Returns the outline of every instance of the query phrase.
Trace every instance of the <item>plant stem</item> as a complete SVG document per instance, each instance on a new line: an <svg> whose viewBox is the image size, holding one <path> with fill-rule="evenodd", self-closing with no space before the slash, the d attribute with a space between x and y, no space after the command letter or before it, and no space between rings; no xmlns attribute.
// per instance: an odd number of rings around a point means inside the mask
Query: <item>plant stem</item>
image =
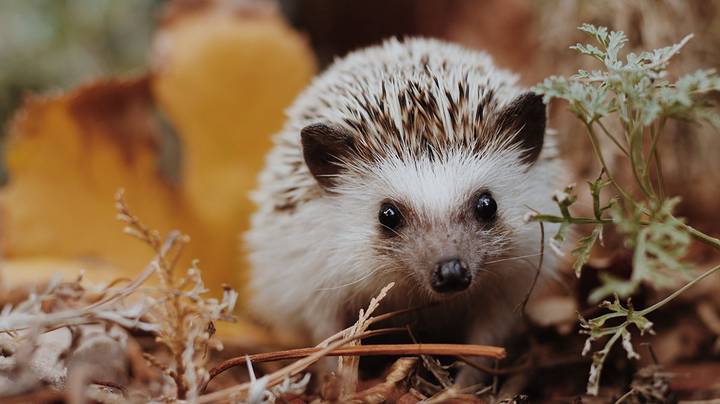
<svg viewBox="0 0 720 404"><path fill-rule="evenodd" d="M633 204L637 204L636 203L630 194L625 191L614 178L609 169L609 168L599 147L599 142L591 123L584 121L585 125L590 138L594 153L600 162L608 178L614 186L622 195L624 199L633 203Z"/></svg>
<svg viewBox="0 0 720 404"><path fill-rule="evenodd" d="M589 378L588 383L587 390L588 394L597 396L599 387L600 379L602 371L604 364L604 359L608 354L621 335L621 330L614 333L608 340L602 350L595 353L593 357L593 362L595 365L597 374L595 379ZM597 363L595 359L596 355L600 355L603 359Z"/></svg>
<svg viewBox="0 0 720 404"><path fill-rule="evenodd" d="M698 230L676 218L673 215L672 220L680 226L692 236L698 240L720 251L720 239L710 236Z"/></svg>
<svg viewBox="0 0 720 404"><path fill-rule="evenodd" d="M248 359L253 363L302 358L310 357L322 352L323 356L378 356L411 355L415 356L424 355L463 356L485 357L497 359L503 359L507 353L504 348L492 346L461 344L398 344L376 345L365 345L342 347L336 342L330 347L316 347L295 349L235 357L221 363L209 371L210 377L201 390L202 391L212 379L229 369L238 366L245 366ZM352 337L353 340L371 335L372 331ZM350 340L346 339L343 344Z"/></svg>
<svg viewBox="0 0 720 404"><path fill-rule="evenodd" d="M654 156L655 164L656 165L657 177L658 188L661 200L665 198L664 176L663 175L662 167L659 154L656 153Z"/></svg>
<svg viewBox="0 0 720 404"><path fill-rule="evenodd" d="M597 119L596 121L607 137L609 137L618 148L627 156L629 156L628 152L622 145L607 129L600 120L601 119Z"/></svg>
<svg viewBox="0 0 720 404"><path fill-rule="evenodd" d="M634 388L631 388L631 389L620 397L614 404L620 404L630 397L635 391Z"/></svg>
<svg viewBox="0 0 720 404"><path fill-rule="evenodd" d="M663 306L705 278L711 275L720 270L720 264L708 270L682 287L671 294L665 298L649 307L637 312L637 314L641 316L645 316L650 313Z"/></svg>
<svg viewBox="0 0 720 404"><path fill-rule="evenodd" d="M664 182L661 163L659 153L657 153L657 147L658 141L664 129L666 118L662 117L658 125L657 130L653 127L653 130L651 134L651 144L648 156L646 170L649 174L650 166L654 160L656 166L658 187L660 193L661 199L664 198Z"/></svg>
<svg viewBox="0 0 720 404"><path fill-rule="evenodd" d="M631 131L630 136L630 163L634 177L640 189L647 198L651 200L655 199L655 194L650 185L648 185L647 175L647 170L644 169L647 165L643 157L643 136L644 130L641 126L640 128L630 127ZM640 170L644 170L643 172L638 171Z"/></svg>
<svg viewBox="0 0 720 404"><path fill-rule="evenodd" d="M505 356L505 349L492 346L453 344L388 344L386 345L364 345L338 348L328 353L327 356L378 356L409 355L476 356L500 359ZM302 348L283 351L249 355L250 361L254 363L259 363L271 361L302 358L310 355L323 349L314 347L312 348ZM242 365L245 365L245 356L238 358Z"/></svg>
<svg viewBox="0 0 720 404"><path fill-rule="evenodd" d="M610 219L600 219L584 217L565 217L550 215L539 214L533 217L533 220L552 223L561 223L584 224L612 224L614 220Z"/></svg>

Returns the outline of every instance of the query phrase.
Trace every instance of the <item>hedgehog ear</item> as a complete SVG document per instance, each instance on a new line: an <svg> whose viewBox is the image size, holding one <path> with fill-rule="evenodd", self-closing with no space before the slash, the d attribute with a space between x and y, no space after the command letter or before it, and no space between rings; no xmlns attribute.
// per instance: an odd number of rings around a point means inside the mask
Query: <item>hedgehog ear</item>
<svg viewBox="0 0 720 404"><path fill-rule="evenodd" d="M322 123L308 125L301 130L301 141L304 159L311 173L322 187L328 190L334 186L336 182L334 178L342 169L343 159L352 153L353 149L353 139L350 133L343 129L336 126Z"/></svg>
<svg viewBox="0 0 720 404"><path fill-rule="evenodd" d="M526 92L516 98L500 112L498 119L498 133L508 134L514 136L514 141L520 143L521 148L525 151L523 158L523 162L532 165L537 159L543 147L547 116L546 107L541 96L531 92Z"/></svg>

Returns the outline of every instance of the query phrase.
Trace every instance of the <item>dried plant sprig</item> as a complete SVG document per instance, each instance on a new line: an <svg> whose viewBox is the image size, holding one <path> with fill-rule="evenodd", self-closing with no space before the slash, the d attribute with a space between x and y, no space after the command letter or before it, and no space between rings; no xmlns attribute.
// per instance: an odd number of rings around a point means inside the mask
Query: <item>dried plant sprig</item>
<svg viewBox="0 0 720 404"><path fill-rule="evenodd" d="M156 327L152 330L157 342L168 348L172 362L158 367L173 383L175 388L175 399L194 401L199 396L201 389L210 377L205 367L209 349L219 350L223 348L221 342L214 337L214 322L219 320L226 321L235 321L232 313L238 297L237 292L225 287L222 300L202 297L208 291L203 282L197 260L193 261L191 267L182 275L176 274L176 267L184 245L189 242L189 237L175 231L168 236L172 243L161 243L159 234L146 226L130 212L121 189L116 196L116 205L118 212L118 219L125 223L125 232L145 243L156 252L157 258L154 262L155 273L160 281L160 288L146 289L144 298L150 306L143 316ZM157 365L159 361L154 359L151 364Z"/></svg>
<svg viewBox="0 0 720 404"><path fill-rule="evenodd" d="M680 276L687 276L690 265L683 261L692 237L720 251L720 239L707 235L688 225L672 213L679 199L666 197L662 181L662 163L657 147L669 119L718 124L720 119L706 93L720 90L720 77L712 70L700 70L682 77L673 82L668 80L667 67L672 57L679 53L693 35L688 35L676 44L640 54L628 53L623 60L620 54L628 40L624 33L584 23L579 29L594 39L595 44L576 44L570 48L596 59L602 64L602 70L581 71L569 78L553 76L533 88L548 102L554 98L567 100L570 110L584 124L596 158L603 168L601 176L590 185L594 214L593 218L575 217L569 209L576 200L571 187L554 196L562 215L531 214L528 219L562 224L555 240L563 241L569 224L593 225L592 233L580 239L573 253L576 257L575 269L578 276L597 242L602 240L604 226L612 226L624 237L626 246L633 250L633 273L627 281L602 273L603 286L591 293L590 302L596 302L609 295L630 296L643 282L659 287L674 286ZM720 269L716 267L707 271L660 302L646 309L637 311L622 306L617 297L614 303L603 304L611 313L589 320L581 319L583 331L589 333L585 351L590 351L591 342L602 337L609 337L603 349L595 353L588 384L588 393L597 394L602 366L609 350L619 339L631 358L638 356L632 348L629 326L634 324L643 332L650 331L652 324L645 316L668 302L680 293ZM618 182L607 163L599 144L602 135L610 140L633 173L634 193ZM601 190L610 185L619 193L603 206L600 197ZM611 327L604 323L610 318L624 318L623 324ZM613 133L608 127L611 121L617 121L620 133Z"/></svg>
<svg viewBox="0 0 720 404"><path fill-rule="evenodd" d="M107 291L101 299L92 303L87 303L48 313L42 308L45 302L58 300L58 296L64 293L63 290L69 287L76 288L81 288L82 276L73 282L62 282L59 276L52 277L42 293L31 293L27 299L16 306L6 305L0 313L0 332L12 332L32 328L44 332L63 327L105 321L109 321L127 328L133 328L151 332L157 329L156 325L141 319L142 315L146 313L149 308L146 302L140 301L128 305L123 303L122 299L135 292L154 271L156 259L152 261L140 275L123 288Z"/></svg>
<svg viewBox="0 0 720 404"><path fill-rule="evenodd" d="M379 307L379 303L385 298L388 291L393 287L395 283L390 283L383 288L377 296L371 299L367 310L361 311L358 322L347 328L331 336L317 346L317 351L269 375L264 376L260 381L251 380L251 382L221 390L201 397L199 402L209 402L233 400L237 401L240 397L245 396L260 383L265 391L286 379L296 375L334 350L363 337L363 331L353 335L352 329L361 329L358 323L372 324L373 320L372 313ZM238 358L234 358L232 364L226 361L226 365L223 369L216 372L213 376L230 367L235 366ZM201 389L202 391L207 385L208 379Z"/></svg>
<svg viewBox="0 0 720 404"><path fill-rule="evenodd" d="M314 363L338 350L354 341L374 332L368 331L354 335L347 335L351 329L362 329L356 324L332 336L315 348L309 348L304 352L291 352L292 354L305 357L293 363L259 379L200 396L197 401L201 403L210 403L239 401L247 397L249 393L259 385L264 389L269 389L305 370ZM370 352L380 355L436 354L443 355L464 355L464 350L472 351L471 355L488 355L504 357L505 353L503 348L462 345L457 346L441 344L435 345L421 344L412 345L384 346L358 346L345 348L345 354L363 355ZM372 299L367 310L361 314L358 322L365 322L371 324L389 317L409 311L405 310L372 317L372 313L379 307L379 303L385 296L390 287L390 285L381 291L379 295ZM247 362L250 357L233 358L233 366L243 362ZM289 351L284 351L281 355L287 355Z"/></svg>
<svg viewBox="0 0 720 404"><path fill-rule="evenodd" d="M357 389L358 374L359 368L359 358L355 356L340 356L338 361L337 374L340 375L340 397L342 397L355 393ZM356 323L342 334L347 337L353 337L364 333L371 324L369 321L372 315L379 306L381 301L385 298L388 292L394 287L395 283L390 283L381 290L377 297L372 298L368 306L367 310L360 309ZM358 346L362 342L359 338L349 343L349 346Z"/></svg>
<svg viewBox="0 0 720 404"><path fill-rule="evenodd" d="M122 231L149 245L157 252L159 252L161 245L161 237L159 232L151 229L146 226L135 216L131 213L125 201L125 191L121 188L115 193L115 207L117 211L116 219L126 224Z"/></svg>
<svg viewBox="0 0 720 404"><path fill-rule="evenodd" d="M412 356L437 355L442 356L451 356L484 357L494 359L503 359L506 355L504 348L492 346L461 344L380 344L376 345L354 346L339 347L329 351L326 347L303 348L241 356L228 359L210 370L211 380L223 372L237 366L243 366L249 362L258 363L301 358L305 358L324 351L324 356L351 356L355 357L368 356L395 356L399 355ZM376 335L378 330L372 330L339 340L349 345L352 341ZM397 329L386 329L394 331L406 331L405 327Z"/></svg>
<svg viewBox="0 0 720 404"><path fill-rule="evenodd" d="M424 355L483 357L494 359L503 359L507 353L500 347L484 345L458 344L425 344L417 343L415 344L381 344L358 346L347 346L329 351L325 356L349 356L358 357L363 356ZM321 347L301 348L249 355L228 359L213 369L212 374L216 375L232 367L242 364L247 360L257 363L302 358L323 350L322 346ZM357 339L367 337L367 334L359 334L353 338Z"/></svg>
<svg viewBox="0 0 720 404"><path fill-rule="evenodd" d="M34 352L47 333L66 327L70 332L70 344L61 354L62 358L70 358L79 347L78 342L81 335L82 326L93 324L105 324L109 330L112 323L128 329L142 330L146 332L159 332L160 326L146 316L154 309L153 301L147 298L143 287L149 278L161 268L169 253L174 251L182 237L178 232L171 232L165 240L158 239L153 232L145 229L126 209L122 203L122 219L134 223L140 237L153 245L156 255L141 273L131 280L117 280L100 288L84 285L82 274L72 281L63 282L59 276L54 276L40 292L31 292L26 300L14 306L6 305L0 313L0 333L17 342L19 348L12 353L16 369L15 374L28 376L34 379L13 384L17 386L31 386L40 382L39 375L34 372L25 372L24 368L31 366L30 360L46 360L42 357L35 359ZM60 387L64 381L59 378L55 387Z"/></svg>
<svg viewBox="0 0 720 404"><path fill-rule="evenodd" d="M365 331L368 327L376 322L392 317L396 315L400 315L416 309L408 309L384 314L373 318L372 315L379 306L379 303L386 297L389 290L395 285L393 281L381 289L381 291L369 302L367 310L360 309L358 321L351 326L338 332L319 343L316 347L326 347L329 343L354 334L359 334ZM358 326L361 322L363 326Z"/></svg>
<svg viewBox="0 0 720 404"><path fill-rule="evenodd" d="M332 342L327 346L308 356L274 372L254 382L248 382L211 393L200 396L197 401L199 403L220 403L224 402L237 401L248 395L251 389L254 388L256 383L261 383L264 388L270 388L280 383L287 378L295 376L324 357L330 352L345 345L355 339L353 338L345 338Z"/></svg>
<svg viewBox="0 0 720 404"><path fill-rule="evenodd" d="M610 184L603 171L596 180L588 183L593 201L593 217L580 217L572 215L570 208L577 200L575 193L575 186L571 185L565 188L562 192L558 191L553 196L553 200L557 203L562 216L547 214L534 213L528 217L532 221L556 223L561 224L553 238L556 242L566 242L569 226L573 224L593 225L593 229L590 235L578 240L576 248L572 250L571 254L576 257L573 266L576 276L580 276L581 269L588 261L592 250L596 243L602 240L604 225L613 223L612 217L608 217L606 212L612 209L617 203L617 199L611 199L606 203L601 202L601 191Z"/></svg>

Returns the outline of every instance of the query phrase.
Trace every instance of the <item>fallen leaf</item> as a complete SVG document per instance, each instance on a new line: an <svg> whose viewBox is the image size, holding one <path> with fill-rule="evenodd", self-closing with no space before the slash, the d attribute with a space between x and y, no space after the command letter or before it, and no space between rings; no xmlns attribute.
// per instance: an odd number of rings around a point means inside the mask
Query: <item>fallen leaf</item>
<svg viewBox="0 0 720 404"><path fill-rule="evenodd" d="M12 284L12 278L35 277L35 281L40 281L37 264L45 260L75 261L79 267L104 272L110 267L121 271L107 274L115 277L140 271L152 257L152 253L123 234L115 216L113 197L118 188L126 188L130 201L152 226L164 232L178 225L188 227L177 219L183 217L184 206L179 191L159 174L157 164L159 146L157 121L152 112L148 78L142 77L136 79L103 81L57 96L28 98L10 126L6 150L9 181L0 193L0 204L3 225L2 250L4 258L10 262L30 260L36 264L26 267L27 273L7 273L6 277Z"/></svg>
<svg viewBox="0 0 720 404"><path fill-rule="evenodd" d="M152 86L159 105L176 127L183 146L182 178L184 195L201 221L212 229L213 245L208 245L215 255L222 256L215 273L205 275L209 279L222 274L222 281L230 283L229 268L237 276L242 275L238 236L248 225L250 215L254 208L248 197L249 190L255 187L257 175L271 146L271 134L279 130L285 118L283 112L314 74L315 64L310 48L302 38L286 24L276 9L268 2L235 2L201 1L202 6L175 7L162 25L156 39L153 56L154 76ZM234 283L244 284L240 276Z"/></svg>
<svg viewBox="0 0 720 404"><path fill-rule="evenodd" d="M283 111L310 79L315 69L314 59L304 39L286 25L277 10L262 3L205 0L171 2L156 35L151 73L134 78L101 80L61 94L28 98L9 128L6 156L10 181L0 192L0 250L4 287L40 282L59 270L74 278L77 268L87 269L87 279L104 282L138 273L151 260L152 252L122 234L114 213L113 194L123 187L130 206L152 227L164 232L177 227L194 239L184 256L181 267L198 257L207 286L218 292L223 282L241 289L243 268L238 236L246 228L252 207L247 197L270 143L270 136L282 126ZM171 175L159 169L170 151L180 171ZM175 135L180 143L179 152L164 142Z"/></svg>

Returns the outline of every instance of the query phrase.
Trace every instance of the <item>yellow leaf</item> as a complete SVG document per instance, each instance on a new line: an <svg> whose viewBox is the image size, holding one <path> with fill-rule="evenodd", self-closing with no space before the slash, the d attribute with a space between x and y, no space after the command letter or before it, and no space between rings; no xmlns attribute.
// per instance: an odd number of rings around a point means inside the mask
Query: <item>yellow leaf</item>
<svg viewBox="0 0 720 404"><path fill-rule="evenodd" d="M207 286L217 290L221 282L241 286L242 267L238 236L246 226L252 207L247 197L270 144L270 135L282 126L283 111L310 79L314 70L314 58L302 38L289 28L274 9L261 6L232 7L233 2L206 2L195 8L184 2L172 2L173 11L159 27L153 54L153 68L149 75L133 79L99 81L60 95L30 98L11 124L6 148L9 182L0 192L0 252L5 260L3 274L7 281L46 277L59 262L59 268L86 267L89 279L102 272L105 281L138 273L153 257L147 246L123 234L114 214L113 195L122 186L131 209L149 226L164 232L176 228L193 237L181 266L198 257ZM179 184L168 180L159 170L163 132L171 126L181 142Z"/></svg>
<svg viewBox="0 0 720 404"><path fill-rule="evenodd" d="M312 77L315 67L311 52L300 36L289 28L274 8L261 4L244 5L227 2L209 2L205 7L181 9L178 5L162 26L156 40L153 62L154 70L153 88L161 108L175 125L183 145L183 172L184 190L187 200L204 223L212 227L217 255L231 251L235 260L239 259L238 236L247 226L253 207L247 196L254 183L271 143L270 135L280 129L284 119L283 111ZM238 276L243 272L232 266Z"/></svg>
<svg viewBox="0 0 720 404"><path fill-rule="evenodd" d="M11 125L6 147L9 182L0 194L0 205L3 215L2 243L4 259L41 258L74 259L89 269L111 266L133 273L143 268L153 256L148 248L124 235L115 217L113 196L120 186L126 189L130 203L137 206L138 214L148 219L148 224L164 232L181 224L175 220L183 209L182 194L159 175L157 167L159 129L150 109L151 102L147 79L99 82L59 96L28 99Z"/></svg>

